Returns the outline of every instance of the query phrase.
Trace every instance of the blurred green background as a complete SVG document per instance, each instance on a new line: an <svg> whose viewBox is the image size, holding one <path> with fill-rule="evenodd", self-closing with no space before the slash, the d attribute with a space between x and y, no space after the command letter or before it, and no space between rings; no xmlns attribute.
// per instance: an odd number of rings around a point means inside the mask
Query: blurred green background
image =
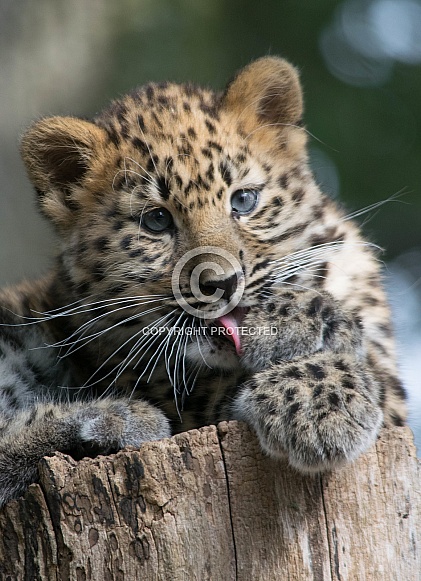
<svg viewBox="0 0 421 581"><path fill-rule="evenodd" d="M420 311L421 247L421 0L263 0L119 0L72 0L0 0L0 174L3 182L0 199L0 284L12 283L48 267L56 243L48 226L37 216L31 190L18 154L19 136L32 119L48 114L72 114L88 117L100 110L109 100L148 80L193 81L221 89L237 69L261 55L278 54L289 58L300 70L306 98L306 125L312 136L310 142L312 165L320 183L333 196L339 197L352 211L400 194L397 199L360 218L369 237L386 249L388 284L401 346L402 373L411 395L412 423L421 436L421 385L421 316Z"/></svg>

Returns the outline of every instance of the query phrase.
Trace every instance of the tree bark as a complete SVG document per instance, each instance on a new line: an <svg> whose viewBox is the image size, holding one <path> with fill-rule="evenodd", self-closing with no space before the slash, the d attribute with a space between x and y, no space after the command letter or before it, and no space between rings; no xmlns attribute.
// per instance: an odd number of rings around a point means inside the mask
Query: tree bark
<svg viewBox="0 0 421 581"><path fill-rule="evenodd" d="M122 451L114 456L76 461L61 454L42 460L40 468L40 484L31 486L24 498L11 502L0 513L0 580L68 580L251 581L259 580L334 581L421 581L421 493L420 470L410 430L406 428L384 430L375 446L355 463L329 475L319 476L300 476L285 463L268 459L261 452L254 434L243 424L228 422L177 435L170 439L144 444L140 450Z"/></svg>

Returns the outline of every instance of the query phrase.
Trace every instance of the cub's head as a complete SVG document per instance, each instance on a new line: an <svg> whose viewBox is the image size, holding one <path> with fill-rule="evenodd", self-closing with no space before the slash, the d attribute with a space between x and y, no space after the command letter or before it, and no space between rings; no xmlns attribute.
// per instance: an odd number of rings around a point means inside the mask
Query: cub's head
<svg viewBox="0 0 421 581"><path fill-rule="evenodd" d="M89 301L139 299L133 310L149 312L138 320L139 325L159 323L192 329L216 319L219 327L239 326L246 311L266 296L277 279L280 265L275 261L314 243L315 224L323 219L321 198L307 167L305 144L307 135L300 125L302 114L302 97L297 71L283 59L271 57L258 60L241 70L221 94L189 85L151 84L138 89L112 104L91 122L71 117L51 117L36 122L23 137L22 154L30 177L36 189L41 210L53 223L62 240L60 267L65 274L71 299L85 297ZM227 368L234 364L241 345L214 337L192 339L182 347L188 358ZM162 301L161 311L152 313L146 296Z"/></svg>

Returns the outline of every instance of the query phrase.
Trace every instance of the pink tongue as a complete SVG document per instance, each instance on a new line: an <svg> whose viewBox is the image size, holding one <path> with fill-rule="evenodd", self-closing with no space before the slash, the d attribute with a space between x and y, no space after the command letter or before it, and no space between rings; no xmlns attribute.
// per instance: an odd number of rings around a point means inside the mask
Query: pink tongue
<svg viewBox="0 0 421 581"><path fill-rule="evenodd" d="M241 343L239 334L238 329L238 322L231 312L215 320L220 324L220 325L226 329L225 337L233 342L237 353L240 356L242 352L241 349Z"/></svg>

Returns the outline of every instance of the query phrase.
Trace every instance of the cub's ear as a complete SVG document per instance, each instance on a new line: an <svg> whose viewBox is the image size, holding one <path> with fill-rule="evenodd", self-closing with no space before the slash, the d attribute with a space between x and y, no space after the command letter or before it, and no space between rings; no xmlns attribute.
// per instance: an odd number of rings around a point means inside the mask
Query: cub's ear
<svg viewBox="0 0 421 581"><path fill-rule="evenodd" d="M301 120L303 112L303 104L302 93L298 74L295 68L285 60L278 57L263 57L253 62L240 71L226 89L222 103L223 108L237 114L238 121L249 125L252 117L255 124L261 125L272 124L289 125L297 124Z"/></svg>
<svg viewBox="0 0 421 581"><path fill-rule="evenodd" d="M78 208L81 190L84 180L100 150L105 147L106 137L104 130L89 122L71 117L53 117L43 119L33 124L23 136L21 144L21 153L30 178L38 193L41 210L48 217L58 226L65 227L72 219L72 215Z"/></svg>

